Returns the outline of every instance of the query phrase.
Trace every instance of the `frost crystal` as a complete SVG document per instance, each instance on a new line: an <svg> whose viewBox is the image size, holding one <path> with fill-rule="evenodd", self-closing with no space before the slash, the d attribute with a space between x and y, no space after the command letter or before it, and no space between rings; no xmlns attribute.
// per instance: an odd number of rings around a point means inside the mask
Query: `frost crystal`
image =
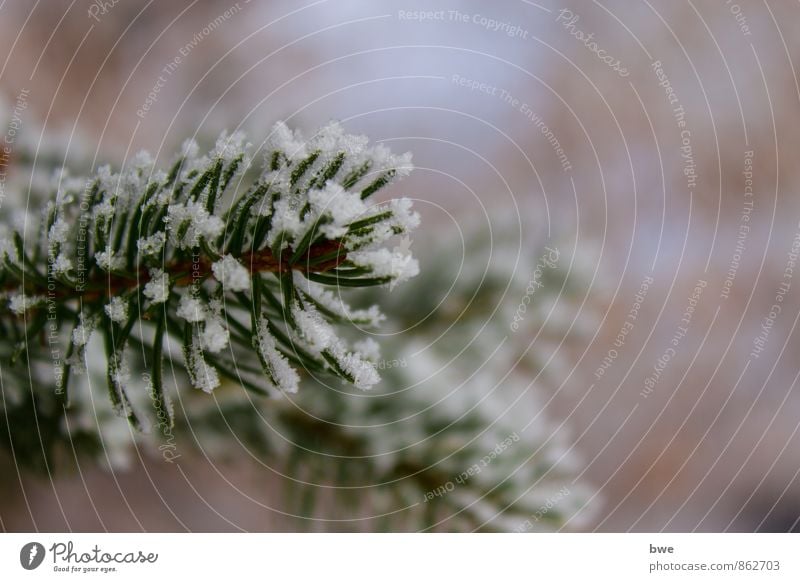
<svg viewBox="0 0 800 582"><path fill-rule="evenodd" d="M372 162L375 168L383 170L390 169L394 169L399 176L404 176L409 174L413 170L412 157L410 153L405 153L398 156L392 154L390 150L382 144L378 144L372 152Z"/></svg>
<svg viewBox="0 0 800 582"><path fill-rule="evenodd" d="M112 321L122 324L126 322L128 318L128 303L120 297L114 297L104 308L105 312Z"/></svg>
<svg viewBox="0 0 800 582"><path fill-rule="evenodd" d="M355 265L370 268L376 277L391 279L395 284L416 276L419 272L419 266L417 260L412 257L410 253L403 250L391 251L385 248L371 251L361 251L350 253L349 258Z"/></svg>
<svg viewBox="0 0 800 582"><path fill-rule="evenodd" d="M87 317L82 313L80 315L80 322L78 326L76 326L72 333L72 342L76 347L81 348L85 346L89 341L97 323L95 319Z"/></svg>
<svg viewBox="0 0 800 582"><path fill-rule="evenodd" d="M216 279L227 289L231 291L244 291L250 289L250 275L246 268L241 265L234 257L227 255L220 260L216 262L212 265L212 271Z"/></svg>
<svg viewBox="0 0 800 582"><path fill-rule="evenodd" d="M201 301L187 294L181 297L177 310L177 315L188 322L193 323L204 321L206 317L206 310Z"/></svg>
<svg viewBox="0 0 800 582"><path fill-rule="evenodd" d="M306 157L307 153L305 140L299 132L295 132L290 129L284 123L280 122L274 126L273 131L268 141L268 146L267 151L282 151L289 159L298 160Z"/></svg>
<svg viewBox="0 0 800 582"><path fill-rule="evenodd" d="M130 381L131 376L129 367L126 359L122 358L120 362L115 365L113 363L112 366L111 377L119 393L122 394ZM112 358L112 362L117 359L116 356Z"/></svg>
<svg viewBox="0 0 800 582"><path fill-rule="evenodd" d="M316 353L326 352L335 361L337 365L357 388L367 389L379 382L380 378L373 365L364 359L361 353L348 350L344 342L336 336L332 327L313 307L308 306L304 308L295 307L292 312L302 339L306 342L306 347Z"/></svg>
<svg viewBox="0 0 800 582"><path fill-rule="evenodd" d="M164 232L158 232L150 236L137 241L137 247L141 254L148 257L157 255L162 249L165 243L166 238Z"/></svg>
<svg viewBox="0 0 800 582"><path fill-rule="evenodd" d="M372 338L367 338L357 342L354 345L355 350L361 354L365 359L374 364L378 362L380 358L380 345Z"/></svg>
<svg viewBox="0 0 800 582"><path fill-rule="evenodd" d="M332 313L337 317L348 320L356 324L371 327L376 327L387 318L380 311L378 306L374 305L366 309L354 310L343 301L341 297L336 295L331 291L311 282L307 282L303 289L320 307ZM297 275L296 279L298 284L302 284L301 278Z"/></svg>
<svg viewBox="0 0 800 582"><path fill-rule="evenodd" d="M96 261L99 267L105 271L109 271L121 269L124 265L124 258L120 256L116 256L110 247L106 247L106 250L96 253Z"/></svg>
<svg viewBox="0 0 800 582"><path fill-rule="evenodd" d="M328 182L324 188L319 190L312 190L309 194L309 201L315 217L326 216L330 221L324 223L319 230L328 238L333 239L343 236L348 231L348 225L366 212L367 208L357 192L348 192L336 183Z"/></svg>
<svg viewBox="0 0 800 582"><path fill-rule="evenodd" d="M69 231L69 225L60 216L51 227L49 233L49 240L51 244L54 243L62 244L66 242Z"/></svg>
<svg viewBox="0 0 800 582"><path fill-rule="evenodd" d="M301 228L301 222L298 212L291 200L283 199L277 202L271 215L272 227L268 238L268 242L272 247L277 239L286 235L295 236L299 235Z"/></svg>
<svg viewBox="0 0 800 582"><path fill-rule="evenodd" d="M53 269L56 274L65 274L72 269L72 261L63 254L59 254L53 262Z"/></svg>
<svg viewBox="0 0 800 582"><path fill-rule="evenodd" d="M269 332L266 321L262 319L259 328L259 332L256 339L256 346L260 354L262 359L266 364L270 374L277 384L280 389L286 392L293 393L297 392L299 383L299 376L296 371L289 363L285 356L278 351L275 340Z"/></svg>
<svg viewBox="0 0 800 582"><path fill-rule="evenodd" d="M199 146L194 139L188 139L183 142L181 150L181 155L185 158L191 159L197 157L199 153Z"/></svg>
<svg viewBox="0 0 800 582"><path fill-rule="evenodd" d="M345 349L342 343L337 343L332 350L333 355L339 365L351 378L354 385L358 388L364 390L369 389L380 381L380 377L372 363L364 359L360 353L356 352L350 352Z"/></svg>
<svg viewBox="0 0 800 582"><path fill-rule="evenodd" d="M194 347L188 357L189 374L193 384L197 388L209 394L220 385L219 375L216 369L208 365L203 357L202 352L199 347Z"/></svg>
<svg viewBox="0 0 800 582"><path fill-rule="evenodd" d="M220 235L224 228L224 224L220 218L209 213L201 202L189 202L185 204L171 205L168 209L168 219L173 241L179 248L188 249L198 245L201 238L211 240Z"/></svg>
<svg viewBox="0 0 800 582"><path fill-rule="evenodd" d="M238 131L229 136L224 131L218 139L212 153L212 157L221 159L224 163L229 164L240 156L245 156L250 145L246 141L246 137L243 132Z"/></svg>
<svg viewBox="0 0 800 582"><path fill-rule="evenodd" d="M165 302L169 296L169 275L160 269L152 269L150 272L151 280L146 284L143 292L146 297L150 299L152 303L156 304Z"/></svg>
<svg viewBox="0 0 800 582"><path fill-rule="evenodd" d="M218 353L224 349L228 345L230 334L217 317L213 317L206 321L201 337L201 341L204 349L209 352L214 353Z"/></svg>
<svg viewBox="0 0 800 582"><path fill-rule="evenodd" d="M46 298L39 296L27 296L24 294L18 294L12 296L9 301L9 306L10 310L18 315L22 315L29 309L44 302Z"/></svg>
<svg viewBox="0 0 800 582"><path fill-rule="evenodd" d="M416 212L412 211L412 201L407 198L401 198L390 201L389 206L392 213L392 217L390 221L391 226L395 227L399 232L407 233L417 228L420 223L420 215Z"/></svg>
<svg viewBox="0 0 800 582"><path fill-rule="evenodd" d="M336 338L333 329L313 307L307 307L304 309L295 306L292 311L293 316L297 325L302 338L307 342L309 347L317 353L328 348Z"/></svg>

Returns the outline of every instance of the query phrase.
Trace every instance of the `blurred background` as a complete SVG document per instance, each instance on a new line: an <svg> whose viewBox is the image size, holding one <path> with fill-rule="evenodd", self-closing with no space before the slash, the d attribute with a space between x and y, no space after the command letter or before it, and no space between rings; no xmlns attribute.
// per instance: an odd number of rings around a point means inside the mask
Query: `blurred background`
<svg viewBox="0 0 800 582"><path fill-rule="evenodd" d="M80 173L107 162L118 165L145 147L165 164L186 137L208 141L222 129L243 129L258 146L278 119L309 133L333 118L397 152L412 151L416 170L389 194L412 197L424 221L410 245L423 267L418 281L376 299L395 322L380 339L387 358L408 357L383 383L383 389L429 399L412 410L443 408L466 387L482 413L474 434L503 423L485 452L513 433L542 445L487 469L493 483L515 482L509 503L533 492L528 508L507 523L499 521L507 504L496 500L466 523L455 518L465 508L491 497L488 492L419 518L410 507L423 502L425 486L413 501L378 498L399 488L411 471L387 481L365 472L354 505L341 506L334 478L313 471L321 461L310 454L283 464L269 439L291 450L310 437L323 453L329 444L319 426L283 433L267 420L253 428L266 443L263 454L226 422L193 426L203 406L225 412L221 400L186 405L179 462L168 462L125 428L117 430L117 453L44 476L21 471L12 455L0 459L0 526L7 531L72 531L403 530L542 529L578 531L792 531L800 524L800 405L797 322L800 315L800 198L796 154L800 130L800 86L794 64L800 52L800 6L786 2L605 1L589 3L374 0L261 1L6 0L0 2L0 89L7 149L0 213L24 205L36 181L64 162ZM439 434L398 411L388 432L369 430L383 413L362 405L343 416L365 442L399 438L412 461L449 459ZM285 408L314 416L313 385L308 396ZM287 489L316 489L315 502L287 500ZM441 472L445 483L475 462L469 457ZM525 473L545 453L547 471ZM384 524L375 516L397 513L401 521ZM287 412L280 423L307 427Z"/></svg>

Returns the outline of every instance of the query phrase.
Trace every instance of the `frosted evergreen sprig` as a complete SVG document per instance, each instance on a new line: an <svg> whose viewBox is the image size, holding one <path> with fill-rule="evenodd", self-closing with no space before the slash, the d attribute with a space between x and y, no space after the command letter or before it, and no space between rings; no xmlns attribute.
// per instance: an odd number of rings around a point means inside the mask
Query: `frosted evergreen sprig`
<svg viewBox="0 0 800 582"><path fill-rule="evenodd" d="M585 504L596 492L580 475L585 464L571 446L570 430L545 405L572 370L566 355L553 354L549 346L589 339L599 320L597 311L580 307L596 264L584 248L573 253L562 247L561 264L546 271L518 334L509 333L519 300L528 290L531 274L547 247L561 248L543 235L545 228L531 228L522 235L515 216L497 211L488 221L465 218L458 225L464 237L442 237L442 233L422 232L415 244L438 249L422 257L421 274L383 300L388 315L382 344L392 359L375 359L385 381L370 394L304 389L290 402L266 403L257 409L232 395L224 403L192 398L187 413L203 451L216 459L231 455L231 441L245 444L250 452L284 473L284 502L280 511L296 517L285 525L290 529L397 531L552 531L565 525L580 530L593 518ZM358 297L365 305L375 301L378 289ZM536 334L536 350L529 344ZM274 430L284 438L271 438Z"/></svg>
<svg viewBox="0 0 800 582"><path fill-rule="evenodd" d="M152 157L141 152L119 173L106 166L87 179L61 178L54 196L37 217L0 232L1 333L14 340L13 348L0 352L3 367L19 365L24 356L46 362L55 341L64 348L52 389L62 404L68 404L69 377L86 369L86 351L95 337L102 346L107 364L108 393L115 408L137 425L140 421L127 395L134 354L149 372L148 388L158 410L171 411L163 386L163 364L172 341L183 348L183 365L194 387L211 393L224 375L260 394L297 390L300 370L337 376L365 390L380 381L374 367L355 345L350 345L339 333L342 324L375 325L383 318L377 308L355 311L341 300L340 288L391 285L418 274L417 262L406 251L391 251L384 246L393 236L411 232L420 221L407 198L371 204L373 194L411 170L410 155L394 156L383 145L369 146L365 137L348 135L333 122L308 139L278 123L264 146L263 172L246 188L241 177L252 174L251 146L241 133L223 134L210 152L201 156L197 144L189 140L167 171L156 170ZM254 351L261 366L250 365Z"/></svg>

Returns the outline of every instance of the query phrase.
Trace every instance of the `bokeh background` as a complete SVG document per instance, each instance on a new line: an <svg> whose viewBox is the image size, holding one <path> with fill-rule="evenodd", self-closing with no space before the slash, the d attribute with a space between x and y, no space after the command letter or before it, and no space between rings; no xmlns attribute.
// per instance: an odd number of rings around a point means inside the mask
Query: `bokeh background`
<svg viewBox="0 0 800 582"><path fill-rule="evenodd" d="M800 5L788 2L601 1L597 2L320 0L312 2L0 0L0 88L6 113L36 152L63 158L81 169L123 160L146 147L164 161L186 137L208 138L223 128L245 130L258 144L278 119L309 131L333 119L398 151L413 150L416 171L394 190L415 199L424 221L412 247L424 266L435 258L442 273L437 314L458 319L460 310L448 309L448 290L465 266L478 271L497 261L526 281L536 267L515 253L458 252L462 233L489 246L498 235L511 234L517 249L550 241L562 252L558 267L580 283L556 291L542 321L559 316L562 335L542 338L534 327L490 339L539 361L535 388L550 423L564 428L563 447L578 459L572 476L590 492L560 529L588 531L786 531L798 529L800 517L800 405L797 322L800 315L800 272L794 262L800 228L798 164L800 86L794 64L800 55ZM0 526L5 530L273 530L326 529L325 522L293 517L281 509L279 479L234 442L225 456L189 451L177 466L138 450L123 467L82 462L76 470L43 478L17 471L13 458L0 459ZM534 372L503 359L487 390L505 381L506 371L523 378ZM6 205L26 199L25 179L5 188ZM521 296L497 296L513 312Z"/></svg>

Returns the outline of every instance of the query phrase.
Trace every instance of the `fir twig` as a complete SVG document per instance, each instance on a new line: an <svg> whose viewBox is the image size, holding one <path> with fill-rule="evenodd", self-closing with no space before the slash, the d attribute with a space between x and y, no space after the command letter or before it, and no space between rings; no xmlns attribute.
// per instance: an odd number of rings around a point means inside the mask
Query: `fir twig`
<svg viewBox="0 0 800 582"><path fill-rule="evenodd" d="M49 322L50 335L67 356L58 365L60 378L51 386L36 386L33 394L57 393L65 405L69 377L85 368L87 348L95 334L105 349L109 396L116 409L138 427L139 418L127 395L130 369L127 345L132 343L148 355L149 391L158 413L168 415L165 425L172 428L172 414L163 382L163 360L167 336L183 345L185 371L194 386L209 393L220 385L220 375L237 378L237 359L252 362L246 351L255 351L264 373L259 382L246 385L264 393L270 390L296 391L299 381L298 368L335 375L366 390L380 379L368 360L340 336L336 327L352 316L361 325L366 319L319 285L370 286L394 283L418 273L415 259L382 246L394 235L415 229L419 220L406 199L379 204L365 203L366 195L410 170L410 156L393 156L383 146L369 147L364 137L346 135L338 124L330 124L309 140L278 123L266 143L264 171L237 197L237 181L254 167L242 134L222 135L213 150L201 156L195 143L188 141L167 171L158 171L147 153L139 154L128 167L115 174L107 165L86 179L61 179L51 201L42 208L37 226L3 227L0 240L0 322L6 335L17 339L17 348L2 352L2 367L17 365L21 355L45 359L54 346L34 342ZM374 324L382 318L376 309L368 317Z"/></svg>

